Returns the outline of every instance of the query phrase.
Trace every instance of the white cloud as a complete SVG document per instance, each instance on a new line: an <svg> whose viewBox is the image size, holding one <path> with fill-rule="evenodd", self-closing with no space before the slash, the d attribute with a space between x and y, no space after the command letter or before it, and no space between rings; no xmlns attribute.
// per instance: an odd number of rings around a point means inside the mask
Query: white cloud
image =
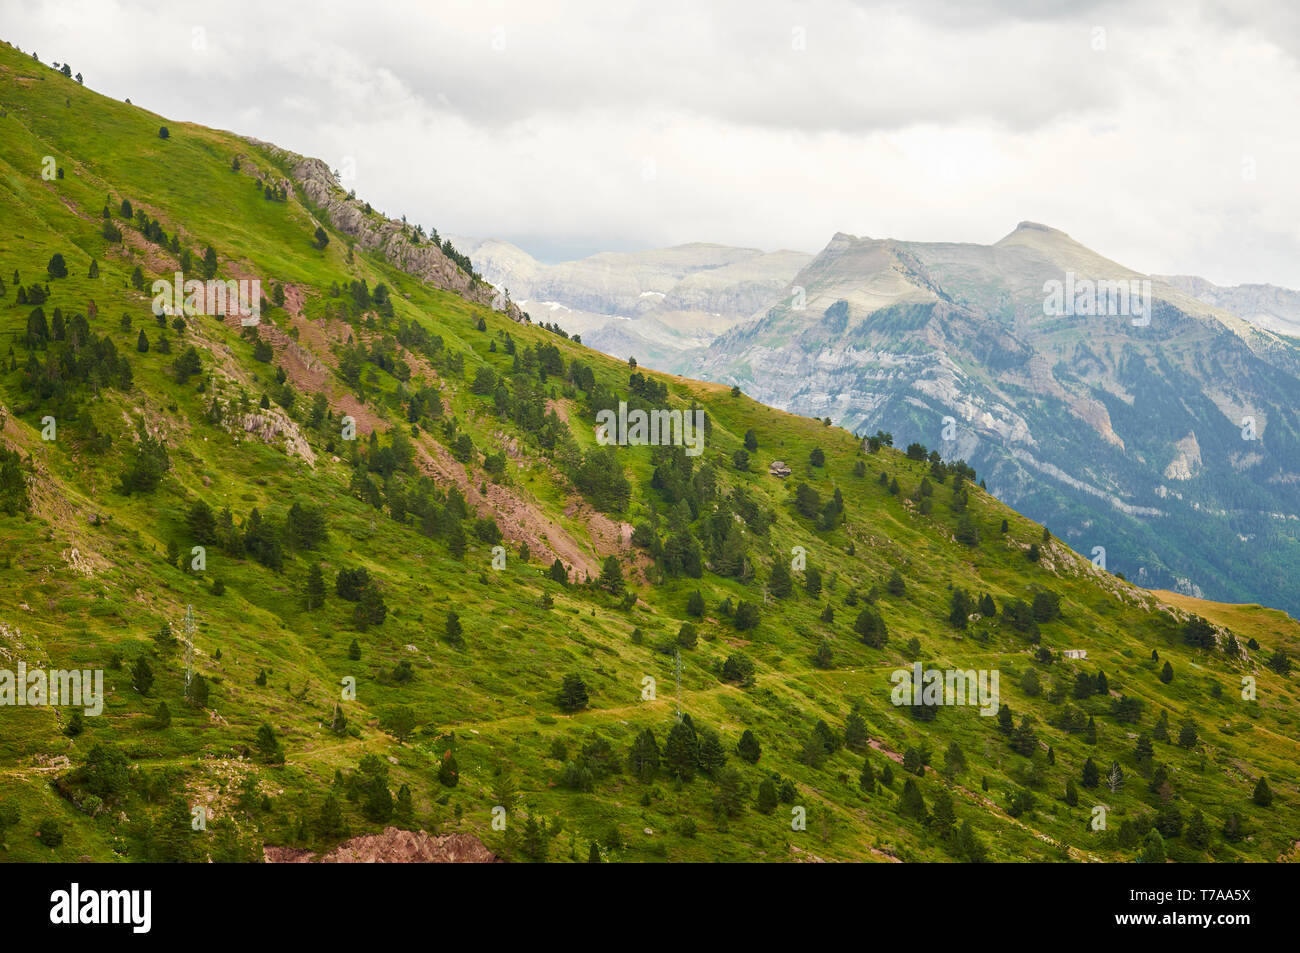
<svg viewBox="0 0 1300 953"><path fill-rule="evenodd" d="M89 86L171 116L250 134L340 165L346 155L356 160L358 192L384 211L452 233L513 238L538 255L704 241L819 250L835 231L925 240L994 241L1024 218L1048 222L1113 259L1150 272L1194 272L1221 283L1268 281L1300 287L1300 192L1291 181L1300 159L1300 130L1292 120L1300 88L1300 18L1284 0L1165 11L1165 3L922 2L914 5L838 0L729 2L707 6L677 0L631 5L584 2L350 5L324 10L315 4L66 2L0 2L6 39L82 70ZM203 30L204 49L194 50L194 29Z"/></svg>

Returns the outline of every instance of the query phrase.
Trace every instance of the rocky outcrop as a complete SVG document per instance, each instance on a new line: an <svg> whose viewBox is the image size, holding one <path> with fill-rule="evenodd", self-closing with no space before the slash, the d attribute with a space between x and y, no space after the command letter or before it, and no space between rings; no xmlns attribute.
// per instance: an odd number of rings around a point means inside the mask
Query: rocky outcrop
<svg viewBox="0 0 1300 953"><path fill-rule="evenodd" d="M495 288L467 273L434 243L420 240L405 223L385 217L346 191L324 161L314 158L304 157L259 140L249 139L250 143L286 166L290 176L289 182L333 228L355 239L359 248L380 253L391 264L424 283L459 295L468 300L504 311L517 321L524 321L523 311L511 301L502 301Z"/></svg>
<svg viewBox="0 0 1300 953"><path fill-rule="evenodd" d="M432 836L423 831L410 831L389 827L381 834L360 836L349 839L322 856L306 850L269 846L263 848L265 863L496 863L502 861L477 838L466 834Z"/></svg>

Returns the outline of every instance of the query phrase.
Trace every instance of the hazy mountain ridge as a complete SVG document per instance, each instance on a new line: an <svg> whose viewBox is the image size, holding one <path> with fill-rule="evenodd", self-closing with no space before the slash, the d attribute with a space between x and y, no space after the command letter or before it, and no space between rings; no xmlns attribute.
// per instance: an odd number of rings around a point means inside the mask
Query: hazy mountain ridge
<svg viewBox="0 0 1300 953"><path fill-rule="evenodd" d="M787 290L791 278L813 256L788 250L771 252L701 242L635 253L602 253L578 260L547 265L506 241L453 237L456 246L469 255L485 278L498 287L508 289L511 297L536 320L556 323L570 333L580 334L587 345L622 358L635 354L646 366L675 371L688 365L722 331L755 315Z"/></svg>
<svg viewBox="0 0 1300 953"><path fill-rule="evenodd" d="M1174 276L1158 276L1164 282L1205 303L1236 315L1270 331L1300 338L1300 291L1268 284L1245 284L1234 286L1220 286L1195 276L1178 275Z"/></svg>
<svg viewBox="0 0 1300 953"><path fill-rule="evenodd" d="M1148 327L1134 327L1132 317L1044 316L1044 283L1074 272L1080 280L1142 281L1146 277L1097 255L1055 229L1026 222L993 246L905 242L837 236L792 282L807 289L804 309L783 300L758 319L724 333L712 344L701 366L702 377L740 384L763 400L868 433L880 427L975 463L996 494L1055 527L1085 553L1098 544L1111 552L1111 566L1168 587L1198 586L1220 598L1263 601L1296 610L1300 603L1289 580L1299 567L1295 527L1300 461L1296 408L1300 406L1300 353L1290 341L1152 278L1153 314ZM1169 522L1216 520L1226 554L1208 565ZM1252 417L1258 440L1242 440L1245 417ZM1276 563L1261 566L1261 552L1275 544ZM943 439L945 416L957 423L951 440ZM1231 510L1231 518L1204 515Z"/></svg>

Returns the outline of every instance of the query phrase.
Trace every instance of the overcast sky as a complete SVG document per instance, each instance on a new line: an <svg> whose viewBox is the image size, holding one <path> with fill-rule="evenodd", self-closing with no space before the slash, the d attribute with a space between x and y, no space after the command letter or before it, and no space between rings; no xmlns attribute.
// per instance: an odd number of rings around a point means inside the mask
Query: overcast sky
<svg viewBox="0 0 1300 953"><path fill-rule="evenodd" d="M448 233L507 239L546 260L699 241L818 251L836 231L903 239L993 242L1026 219L1048 223L1122 264L1153 273L1195 273L1220 283L1260 281L1300 287L1300 3L1245 0L1229 4L1005 0L656 2L313 3L164 0L0 0L0 36L49 62L69 62L91 88L164 114L263 138L356 174L350 185L379 209Z"/></svg>

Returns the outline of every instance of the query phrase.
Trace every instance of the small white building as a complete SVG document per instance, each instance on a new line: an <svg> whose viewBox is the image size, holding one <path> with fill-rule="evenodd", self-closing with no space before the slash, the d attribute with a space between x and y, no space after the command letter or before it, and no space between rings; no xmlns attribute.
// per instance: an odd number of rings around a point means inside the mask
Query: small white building
<svg viewBox="0 0 1300 953"><path fill-rule="evenodd" d="M1067 649L1062 652L1063 657L1067 659L1085 659L1087 656L1087 650L1081 649Z"/></svg>

